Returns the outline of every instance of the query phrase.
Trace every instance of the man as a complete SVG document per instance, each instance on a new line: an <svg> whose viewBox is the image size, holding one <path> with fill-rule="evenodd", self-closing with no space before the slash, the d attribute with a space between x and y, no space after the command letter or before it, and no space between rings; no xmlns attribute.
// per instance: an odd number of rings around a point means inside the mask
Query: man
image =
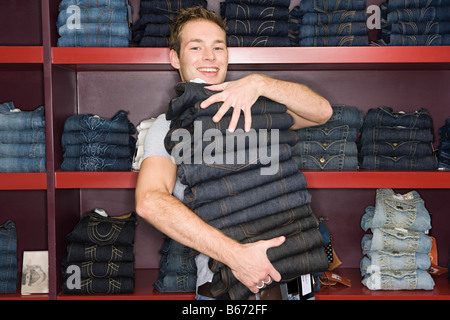
<svg viewBox="0 0 450 320"><path fill-rule="evenodd" d="M251 129L251 114L250 109L260 95L287 106L288 112L295 119L291 130L325 123L331 116L332 110L328 101L303 85L274 79L260 74L251 74L237 81L224 82L227 74L228 58L225 23L214 13L199 7L182 11L172 26L170 44L170 61L173 67L179 71L181 80L185 82L200 79L209 84L208 88L215 91L221 91L202 102L201 107L206 108L214 102L224 102L212 121L218 122L229 108L233 108L233 115L228 130L234 132L241 110L245 118L245 131ZM201 257L210 257L229 266L236 278L255 293L272 281L281 281L281 276L268 259L266 253L267 249L281 245L285 239L281 237L249 244L241 244L225 235L219 230L207 224L181 202L183 194L183 187L177 179L177 166L164 148L163 140L169 129L169 123L162 114L156 120L146 135L144 159L141 166L136 189L136 212L142 217L170 238L202 253ZM197 286L203 286L212 280L212 273L208 270L207 260L199 258L197 262L198 270Z"/></svg>

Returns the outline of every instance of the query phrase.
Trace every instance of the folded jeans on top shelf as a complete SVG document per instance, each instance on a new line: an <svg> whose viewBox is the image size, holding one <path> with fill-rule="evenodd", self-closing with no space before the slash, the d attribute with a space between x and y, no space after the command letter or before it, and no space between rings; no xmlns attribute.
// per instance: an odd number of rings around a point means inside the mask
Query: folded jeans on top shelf
<svg viewBox="0 0 450 320"><path fill-rule="evenodd" d="M372 228L372 234L365 234L362 239L361 244L363 255L370 251L380 251L403 252L409 252L426 253L430 252L432 244L431 238L423 232L412 231L410 230L398 228Z"/></svg>
<svg viewBox="0 0 450 320"><path fill-rule="evenodd" d="M127 0L62 0L59 5L59 10L63 10L73 5L79 6L81 8L95 8L99 7L112 8L123 8L121 9L127 8L128 2Z"/></svg>
<svg viewBox="0 0 450 320"><path fill-rule="evenodd" d="M387 107L380 107L375 109L369 109L365 116L363 125L362 130L366 128L377 127L393 127L416 128L430 129L432 126L432 121L431 117L429 113L426 109L422 108L419 110L412 112L394 112L393 108Z"/></svg>
<svg viewBox="0 0 450 320"><path fill-rule="evenodd" d="M127 8L108 8L96 7L94 8L80 8L78 18L78 22L83 23L119 23L128 22L128 13L129 13ZM74 10L63 10L59 12L56 24L58 28L69 22L73 23L72 22L73 18Z"/></svg>
<svg viewBox="0 0 450 320"><path fill-rule="evenodd" d="M366 0L302 0L299 6L299 10L301 13L312 12L323 12L323 13L339 11L360 10L366 10Z"/></svg>
<svg viewBox="0 0 450 320"><path fill-rule="evenodd" d="M10 110L10 112L0 112L0 131L9 131L36 130L40 129L45 128L44 106L41 106L32 111L22 111L16 108Z"/></svg>
<svg viewBox="0 0 450 320"><path fill-rule="evenodd" d="M127 22L122 23L82 23L76 28L71 28L66 24L60 27L58 30L59 35L68 37L73 36L89 36L89 39L93 39L92 36L97 36L101 39L104 37L120 37L124 38L131 39L131 32ZM75 39L74 40L75 42L78 38Z"/></svg>

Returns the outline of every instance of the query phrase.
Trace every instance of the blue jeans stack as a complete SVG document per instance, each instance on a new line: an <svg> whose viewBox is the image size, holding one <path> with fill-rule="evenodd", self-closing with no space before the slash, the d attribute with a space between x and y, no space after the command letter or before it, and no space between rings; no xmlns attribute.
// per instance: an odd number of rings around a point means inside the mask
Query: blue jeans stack
<svg viewBox="0 0 450 320"><path fill-rule="evenodd" d="M136 139L132 136L136 131L135 127L128 119L127 112L120 110L110 119L105 119L93 114L83 114L70 116L66 119L62 136L63 158L61 169L67 171L130 171L136 144Z"/></svg>
<svg viewBox="0 0 450 320"><path fill-rule="evenodd" d="M342 1L336 0L302 0L298 8L294 8L291 12L291 17L296 17L299 22L299 30L297 46L306 47L339 46L365 46L369 45L368 29L366 25L367 16L365 0L346 0Z"/></svg>
<svg viewBox="0 0 450 320"><path fill-rule="evenodd" d="M0 172L46 172L46 166L45 119L44 112L44 106L41 106L32 111L22 111L14 106L13 102L0 103Z"/></svg>
<svg viewBox="0 0 450 320"><path fill-rule="evenodd" d="M171 22L175 19L178 14L179 10L197 6L201 6L206 8L206 0L141 0L140 3L139 19L133 27L133 35L132 46L150 47L169 47L170 26Z"/></svg>
<svg viewBox="0 0 450 320"><path fill-rule="evenodd" d="M427 271L432 264L429 255L432 245L431 239L424 232L431 228L430 217L423 200L418 192L414 191L404 194L395 194L392 189L377 189L375 206L368 206L361 220L361 226L365 232L371 228L372 234L364 234L362 241L362 250L365 257L361 260L360 267L361 274L363 278L362 283L371 290L432 290L435 282Z"/></svg>
<svg viewBox="0 0 450 320"><path fill-rule="evenodd" d="M136 221L136 214L133 212L116 217L111 217L102 209L94 209L83 216L70 233L66 235L67 251L62 261L63 287L63 292L69 294L104 294L127 293L133 292L134 288L134 241ZM80 275L79 279L75 279L73 275ZM77 280L80 286L76 286ZM78 274L73 272L79 270Z"/></svg>
<svg viewBox="0 0 450 320"><path fill-rule="evenodd" d="M252 107L252 128L248 134L243 131L243 115L240 119L234 133L227 133L232 111L228 111L219 123L214 123L211 119L222 103L216 103L205 109L200 109L199 104L215 92L204 88L205 84L181 83L175 88L179 96L172 99L166 116L171 122L171 127L165 141L166 148L178 164L178 178L186 187L184 194L184 203L205 221L238 241L245 243L284 235L288 238L282 246L268 250L269 258L280 273L284 282L295 279L301 275L324 271L328 268L328 261L323 246L323 240L318 228L318 222L309 205L310 199L304 175L299 171L296 163L291 158L291 146L298 141L295 131L287 130L293 125L293 119L286 111L286 106L261 97ZM235 278L229 268L216 261L210 261L210 268L214 275L214 279L211 285L211 292L216 299L247 299L252 293Z"/></svg>
<svg viewBox="0 0 450 320"><path fill-rule="evenodd" d="M17 234L14 221L8 220L2 225L0 225L0 293L15 293L17 288L18 279L17 252Z"/></svg>
<svg viewBox="0 0 450 320"><path fill-rule="evenodd" d="M450 1L446 0L390 0L381 4L382 14L382 28L379 37L378 43L382 45L397 46L433 46L450 45Z"/></svg>
<svg viewBox="0 0 450 320"><path fill-rule="evenodd" d="M221 5L221 14L227 21L227 42L229 47L281 47L290 46L289 35L289 10L290 0L225 0Z"/></svg>
<svg viewBox="0 0 450 320"><path fill-rule="evenodd" d="M59 6L59 14L57 20L57 26L60 37L57 43L57 47L128 47L131 39L131 32L130 28L132 9L127 0L62 0Z"/></svg>
<svg viewBox="0 0 450 320"><path fill-rule="evenodd" d="M299 169L328 170L354 170L358 169L358 154L356 142L357 134L363 123L363 113L355 107L343 105L332 105L333 114L326 124L319 126L296 130L299 137L299 142L292 147L292 157L297 163Z"/></svg>
<svg viewBox="0 0 450 320"><path fill-rule="evenodd" d="M446 170L450 169L450 118L447 118L444 125L440 128L439 128L438 132L440 136L438 150L438 168L441 169Z"/></svg>
<svg viewBox="0 0 450 320"><path fill-rule="evenodd" d="M358 142L360 148L360 168L364 169L399 170L437 170L437 159L433 152L432 142L434 140L432 128L432 120L427 110L423 108L417 111L409 113L401 112L395 112L391 107L379 107L368 111L365 117L363 126L361 130L362 133Z"/></svg>

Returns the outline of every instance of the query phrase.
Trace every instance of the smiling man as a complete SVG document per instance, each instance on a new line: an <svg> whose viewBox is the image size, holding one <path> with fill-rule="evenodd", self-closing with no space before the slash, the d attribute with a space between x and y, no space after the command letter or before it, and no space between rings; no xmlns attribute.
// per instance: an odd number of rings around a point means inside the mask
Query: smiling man
<svg viewBox="0 0 450 320"><path fill-rule="evenodd" d="M202 253L196 259L198 272L197 283L199 295L208 297L208 287L213 275L208 267L208 256L229 266L235 276L254 293L259 292L260 288L272 281L281 281L281 276L268 259L266 253L267 249L281 245L285 239L281 237L249 244L241 244L225 235L219 230L206 223L182 203L185 188L177 178L177 167L164 147L164 139L169 129L170 122L162 114L158 117L149 130L145 141L144 154L136 189L136 212L146 220L170 238ZM182 81L190 81L199 79L209 84L207 88L220 92L203 101L200 107L205 108L216 102L224 102L212 121L219 122L228 109L233 108L233 115L228 129L233 132L242 111L244 115L246 132L251 128L251 108L260 95L285 105L294 119L292 130L325 123L333 113L329 102L305 86L300 84L279 80L260 74L250 74L236 81L224 82L227 74L228 60L225 25L224 21L214 13L200 7L183 10L172 25L170 44L170 61L173 67L178 70Z"/></svg>

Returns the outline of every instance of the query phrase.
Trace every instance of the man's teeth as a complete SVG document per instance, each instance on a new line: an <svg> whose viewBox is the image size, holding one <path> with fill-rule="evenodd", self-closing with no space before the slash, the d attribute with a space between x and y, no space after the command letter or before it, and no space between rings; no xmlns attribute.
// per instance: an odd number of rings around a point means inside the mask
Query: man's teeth
<svg viewBox="0 0 450 320"><path fill-rule="evenodd" d="M199 71L204 72L217 72L217 69L215 68L199 68Z"/></svg>

